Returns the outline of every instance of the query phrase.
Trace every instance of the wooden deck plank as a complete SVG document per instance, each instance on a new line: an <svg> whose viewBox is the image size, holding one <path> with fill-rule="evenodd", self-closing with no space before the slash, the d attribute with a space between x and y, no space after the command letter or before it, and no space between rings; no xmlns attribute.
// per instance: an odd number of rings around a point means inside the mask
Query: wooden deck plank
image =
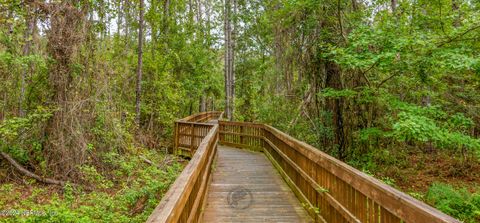
<svg viewBox="0 0 480 223"><path fill-rule="evenodd" d="M213 172L212 180L208 190L208 197L204 214L203 222L313 222L293 193L272 165L262 153L245 150L224 146L219 146L217 160Z"/></svg>

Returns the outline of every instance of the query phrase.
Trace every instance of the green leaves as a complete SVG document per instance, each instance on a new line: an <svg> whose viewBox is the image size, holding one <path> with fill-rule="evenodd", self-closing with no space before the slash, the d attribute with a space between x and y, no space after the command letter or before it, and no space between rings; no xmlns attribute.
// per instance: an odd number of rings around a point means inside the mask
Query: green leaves
<svg viewBox="0 0 480 223"><path fill-rule="evenodd" d="M447 123L447 126L452 130L458 130L463 132L464 133L470 129L475 126L475 124L471 118L467 118L463 113L456 113L450 117Z"/></svg>
<svg viewBox="0 0 480 223"><path fill-rule="evenodd" d="M29 114L25 118L17 117L7 119L0 123L0 150L6 152L21 164L27 164L28 161L32 160L41 163L44 161L42 154L42 147L35 137L31 137L32 132L38 131L39 126L49 119L52 115L52 111L43 107L38 107L35 111ZM44 165L40 164L43 169Z"/></svg>
<svg viewBox="0 0 480 223"><path fill-rule="evenodd" d="M480 151L480 140L460 132L472 126L472 120L467 118L462 114L456 114L447 119L448 115L438 108L432 107L421 107L403 104L403 110L396 117L392 117L394 119L392 130L389 135L400 141L432 142L438 147L457 150L457 149L466 148L475 151Z"/></svg>
<svg viewBox="0 0 480 223"><path fill-rule="evenodd" d="M357 95L357 92L350 89L346 89L338 90L331 88L325 88L319 94L319 96L321 96L329 98L346 98L353 97Z"/></svg>
<svg viewBox="0 0 480 223"><path fill-rule="evenodd" d="M440 129L433 120L424 116L414 114L405 112L401 112L398 116L399 120L393 124L393 135L397 140L402 141L407 141L414 140L422 142L428 142L428 141L441 138Z"/></svg>
<svg viewBox="0 0 480 223"><path fill-rule="evenodd" d="M359 132L359 140L362 141L367 142L374 139L377 139L384 136L384 132L380 129L376 127L371 127L373 128L369 128L361 129Z"/></svg>
<svg viewBox="0 0 480 223"><path fill-rule="evenodd" d="M443 212L467 223L472 223L476 222L480 217L480 194L476 193L471 193L465 188L456 189L451 186L447 184L441 183L434 183L429 189L426 195L426 200L437 208Z"/></svg>
<svg viewBox="0 0 480 223"><path fill-rule="evenodd" d="M7 119L0 124L0 139L6 142L10 142L14 140L21 135L23 130L26 130L33 127L37 124L45 121L52 116L52 111L49 110L43 107L38 107L37 110L31 113L25 118L17 117Z"/></svg>

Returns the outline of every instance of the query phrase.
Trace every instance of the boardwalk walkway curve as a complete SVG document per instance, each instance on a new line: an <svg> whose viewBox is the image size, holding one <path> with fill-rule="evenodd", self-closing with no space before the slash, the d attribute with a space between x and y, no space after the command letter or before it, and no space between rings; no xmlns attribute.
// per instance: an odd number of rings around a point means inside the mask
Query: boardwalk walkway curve
<svg viewBox="0 0 480 223"><path fill-rule="evenodd" d="M361 172L307 144L296 139L268 125L256 123L222 121L223 112L204 112L175 121L174 144L176 154L190 156L191 160L146 222L334 222L394 223L407 222L417 223L461 222Z"/></svg>

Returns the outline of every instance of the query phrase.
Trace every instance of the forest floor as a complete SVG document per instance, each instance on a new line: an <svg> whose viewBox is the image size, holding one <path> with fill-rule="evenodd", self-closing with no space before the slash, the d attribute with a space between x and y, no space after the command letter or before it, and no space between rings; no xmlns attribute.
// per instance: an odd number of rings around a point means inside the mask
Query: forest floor
<svg viewBox="0 0 480 223"><path fill-rule="evenodd" d="M404 177L399 177L397 185L404 191L411 190L421 192L426 192L433 182L443 182L456 187L466 187L471 192L475 192L480 185L479 178L480 180L480 162L468 162L463 164L457 160L448 155L448 153L441 153L432 156L418 155L413 155L409 157L410 167L402 170L401 173Z"/></svg>
<svg viewBox="0 0 480 223"><path fill-rule="evenodd" d="M116 155L111 159L116 168L106 174L99 174L92 170L89 174L91 185L95 185L94 190L87 190L68 185L63 187L43 184L17 173L5 162L0 162L0 202L0 222L114 222L144 222L159 203L163 195L174 181L187 162L174 156L166 154L162 151L138 148L120 156ZM146 162L145 159L149 159L152 163L162 165L160 168Z"/></svg>
<svg viewBox="0 0 480 223"><path fill-rule="evenodd" d="M393 179L393 185L403 191L407 192L414 191L412 192L426 193L431 185L436 182L446 183L457 188L466 188L471 192L479 191L480 183L480 161L473 159L462 161L452 155L450 151L438 150L428 154L418 150L399 156L395 154L390 159L400 159L401 165L379 164L378 172L375 175L380 178L388 178Z"/></svg>

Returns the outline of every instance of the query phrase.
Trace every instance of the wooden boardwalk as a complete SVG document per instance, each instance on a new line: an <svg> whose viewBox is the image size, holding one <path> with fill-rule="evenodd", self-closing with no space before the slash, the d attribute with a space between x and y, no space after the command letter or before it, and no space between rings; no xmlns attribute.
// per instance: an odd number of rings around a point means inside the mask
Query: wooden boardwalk
<svg viewBox="0 0 480 223"><path fill-rule="evenodd" d="M214 111L200 113L175 121L174 136L174 152L179 155L186 155L192 158L147 220L147 223L210 222L287 222L358 223L397 223L408 222L449 223L461 222L431 207L336 159L316 148L294 138L267 124L242 122L222 121L223 113ZM237 149L230 146L244 149Z"/></svg>
<svg viewBox="0 0 480 223"><path fill-rule="evenodd" d="M219 145L218 150L218 156L212 174L212 180L208 189L208 197L203 222L313 222L298 200L277 171L262 153L245 150Z"/></svg>

